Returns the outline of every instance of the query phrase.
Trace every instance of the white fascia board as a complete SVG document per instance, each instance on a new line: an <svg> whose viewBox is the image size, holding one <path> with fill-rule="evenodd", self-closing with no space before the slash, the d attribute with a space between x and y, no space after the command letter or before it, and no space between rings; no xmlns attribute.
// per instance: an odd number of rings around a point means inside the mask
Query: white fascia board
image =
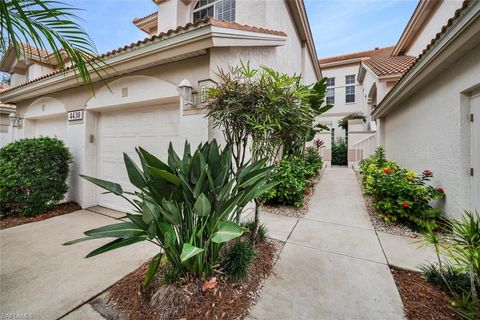
<svg viewBox="0 0 480 320"><path fill-rule="evenodd" d="M107 65L113 67L114 72L109 73L107 78L129 71L122 67L138 62L135 69L142 69L142 66L148 67L152 66L151 59L147 61L149 57L161 55L155 61L171 57L167 52L171 52L175 56L187 53L207 49L212 47L231 46L279 46L284 44L286 40L285 36L274 35L226 28L221 28L208 25L193 30L181 32L173 36L146 44L142 44L127 51L108 57L104 60ZM79 85L79 81L72 69L64 73L60 73L6 93L0 95L4 101L19 101L27 99L33 95L36 95L35 91L46 88L53 92ZM101 79L92 71L92 83Z"/></svg>
<svg viewBox="0 0 480 320"><path fill-rule="evenodd" d="M154 54L165 53L170 50L182 47L197 41L208 39L211 35L210 25L193 30L182 32L174 36L151 43L145 44L141 44L137 47L132 48L125 52L120 53L104 59L105 63L113 68L107 70L108 74L108 78L121 74L122 66L135 60L145 58ZM31 94L35 91L44 88L48 88L55 92L64 89L81 84L76 76L74 70L69 70L65 73L60 73L25 86L0 94L3 101L20 101L26 99L25 94ZM91 70L92 83L101 79ZM206 48L212 46L207 42L201 46ZM141 65L136 66L140 69Z"/></svg>
<svg viewBox="0 0 480 320"><path fill-rule="evenodd" d="M212 26L212 34L213 42L215 47L234 46L279 46L284 45L287 39L286 36L264 33L242 30Z"/></svg>
<svg viewBox="0 0 480 320"><path fill-rule="evenodd" d="M461 33L469 25L473 22L480 11L480 1L476 1L465 14L462 15L457 22L447 30L443 37L438 40L431 49L426 52L425 55L418 60L413 67L387 95L380 103L378 107L371 113L374 118L378 118L383 116L396 105L399 100L404 96L409 93L412 88L416 86L411 83L420 81L425 77L421 77L422 73L436 57L438 57Z"/></svg>

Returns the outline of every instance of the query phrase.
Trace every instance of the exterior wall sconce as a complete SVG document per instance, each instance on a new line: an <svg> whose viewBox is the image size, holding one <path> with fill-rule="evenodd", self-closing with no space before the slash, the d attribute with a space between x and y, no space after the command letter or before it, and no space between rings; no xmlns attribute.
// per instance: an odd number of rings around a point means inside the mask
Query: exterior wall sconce
<svg viewBox="0 0 480 320"><path fill-rule="evenodd" d="M189 81L187 79L183 79L179 85L179 91L180 95L183 99L183 107L189 108L193 106L194 103L193 98L193 88Z"/></svg>
<svg viewBox="0 0 480 320"><path fill-rule="evenodd" d="M14 127L16 127L21 126L22 120L18 114L13 112L9 114L9 116L10 124Z"/></svg>

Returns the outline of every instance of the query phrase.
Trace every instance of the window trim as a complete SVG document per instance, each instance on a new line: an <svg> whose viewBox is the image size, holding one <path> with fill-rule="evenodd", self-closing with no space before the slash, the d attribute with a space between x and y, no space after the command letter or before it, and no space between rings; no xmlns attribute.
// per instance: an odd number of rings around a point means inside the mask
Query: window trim
<svg viewBox="0 0 480 320"><path fill-rule="evenodd" d="M332 87L327 87L327 92L325 100L326 103L329 104L334 105L335 103L335 87L331 86ZM328 95L328 90L332 90L333 91L333 95L331 96ZM329 103L328 98L332 98L333 100L331 103L330 101Z"/></svg>
<svg viewBox="0 0 480 320"><path fill-rule="evenodd" d="M351 85L355 85L356 83L356 75L354 74L350 74L352 75L345 75L345 84L346 86ZM348 77L352 77L353 81L353 82L350 83L346 80L348 79L350 78Z"/></svg>
<svg viewBox="0 0 480 320"><path fill-rule="evenodd" d="M349 84L345 86L345 103L347 104L351 104L356 102L356 85L354 84ZM353 93L349 94L347 93L347 89L349 88L353 88ZM353 101L347 101L347 100L349 96L353 96Z"/></svg>
<svg viewBox="0 0 480 320"><path fill-rule="evenodd" d="M224 2L226 0L216 0L211 3L205 5L198 8L195 8L200 2L200 0L198 0L194 7L193 8L192 15L191 13L192 22L195 22L194 16L195 14L196 13L209 8L212 7L213 7L213 17L210 18L218 19L216 15L217 15L216 6L217 5L220 3ZM234 22L235 22L236 14L236 0L230 0L233 1L234 9L234 13L233 20L228 20Z"/></svg>

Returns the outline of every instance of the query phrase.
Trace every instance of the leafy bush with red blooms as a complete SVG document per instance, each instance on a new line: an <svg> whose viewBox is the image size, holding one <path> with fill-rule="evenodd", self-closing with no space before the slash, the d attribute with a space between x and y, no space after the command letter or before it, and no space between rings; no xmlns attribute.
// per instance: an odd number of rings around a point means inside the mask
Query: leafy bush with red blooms
<svg viewBox="0 0 480 320"><path fill-rule="evenodd" d="M433 187L429 183L434 173L430 170L424 170L422 174L418 175L414 172L403 168L386 160L384 157L380 157L383 167L378 166L375 156L372 157L362 162L360 172L362 176L362 182L368 194L372 196L374 201L374 206L379 212L382 218L386 221L399 221L417 229L436 229L438 220L443 216L441 211L431 206L431 201L445 197L445 190L441 187Z"/></svg>

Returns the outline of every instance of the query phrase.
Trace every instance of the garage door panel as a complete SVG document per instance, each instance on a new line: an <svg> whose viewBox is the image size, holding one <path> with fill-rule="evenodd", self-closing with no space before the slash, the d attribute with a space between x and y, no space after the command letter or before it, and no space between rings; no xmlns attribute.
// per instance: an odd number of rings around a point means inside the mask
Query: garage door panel
<svg viewBox="0 0 480 320"><path fill-rule="evenodd" d="M102 113L99 118L99 141L97 158L98 178L118 182L124 190L131 191L135 189L129 182L123 159L123 152L127 153L135 162L140 167L140 162L134 148L140 146L162 159L166 160L167 151L170 141L177 145L179 126L179 112L178 107L166 109L164 105L133 110ZM126 211L131 209L131 205L121 198L108 194L101 194L101 189L97 193L97 201L99 205Z"/></svg>
<svg viewBox="0 0 480 320"><path fill-rule="evenodd" d="M59 117L34 120L34 137L45 136L56 137L64 141L66 137L67 128L66 117L64 116Z"/></svg>

